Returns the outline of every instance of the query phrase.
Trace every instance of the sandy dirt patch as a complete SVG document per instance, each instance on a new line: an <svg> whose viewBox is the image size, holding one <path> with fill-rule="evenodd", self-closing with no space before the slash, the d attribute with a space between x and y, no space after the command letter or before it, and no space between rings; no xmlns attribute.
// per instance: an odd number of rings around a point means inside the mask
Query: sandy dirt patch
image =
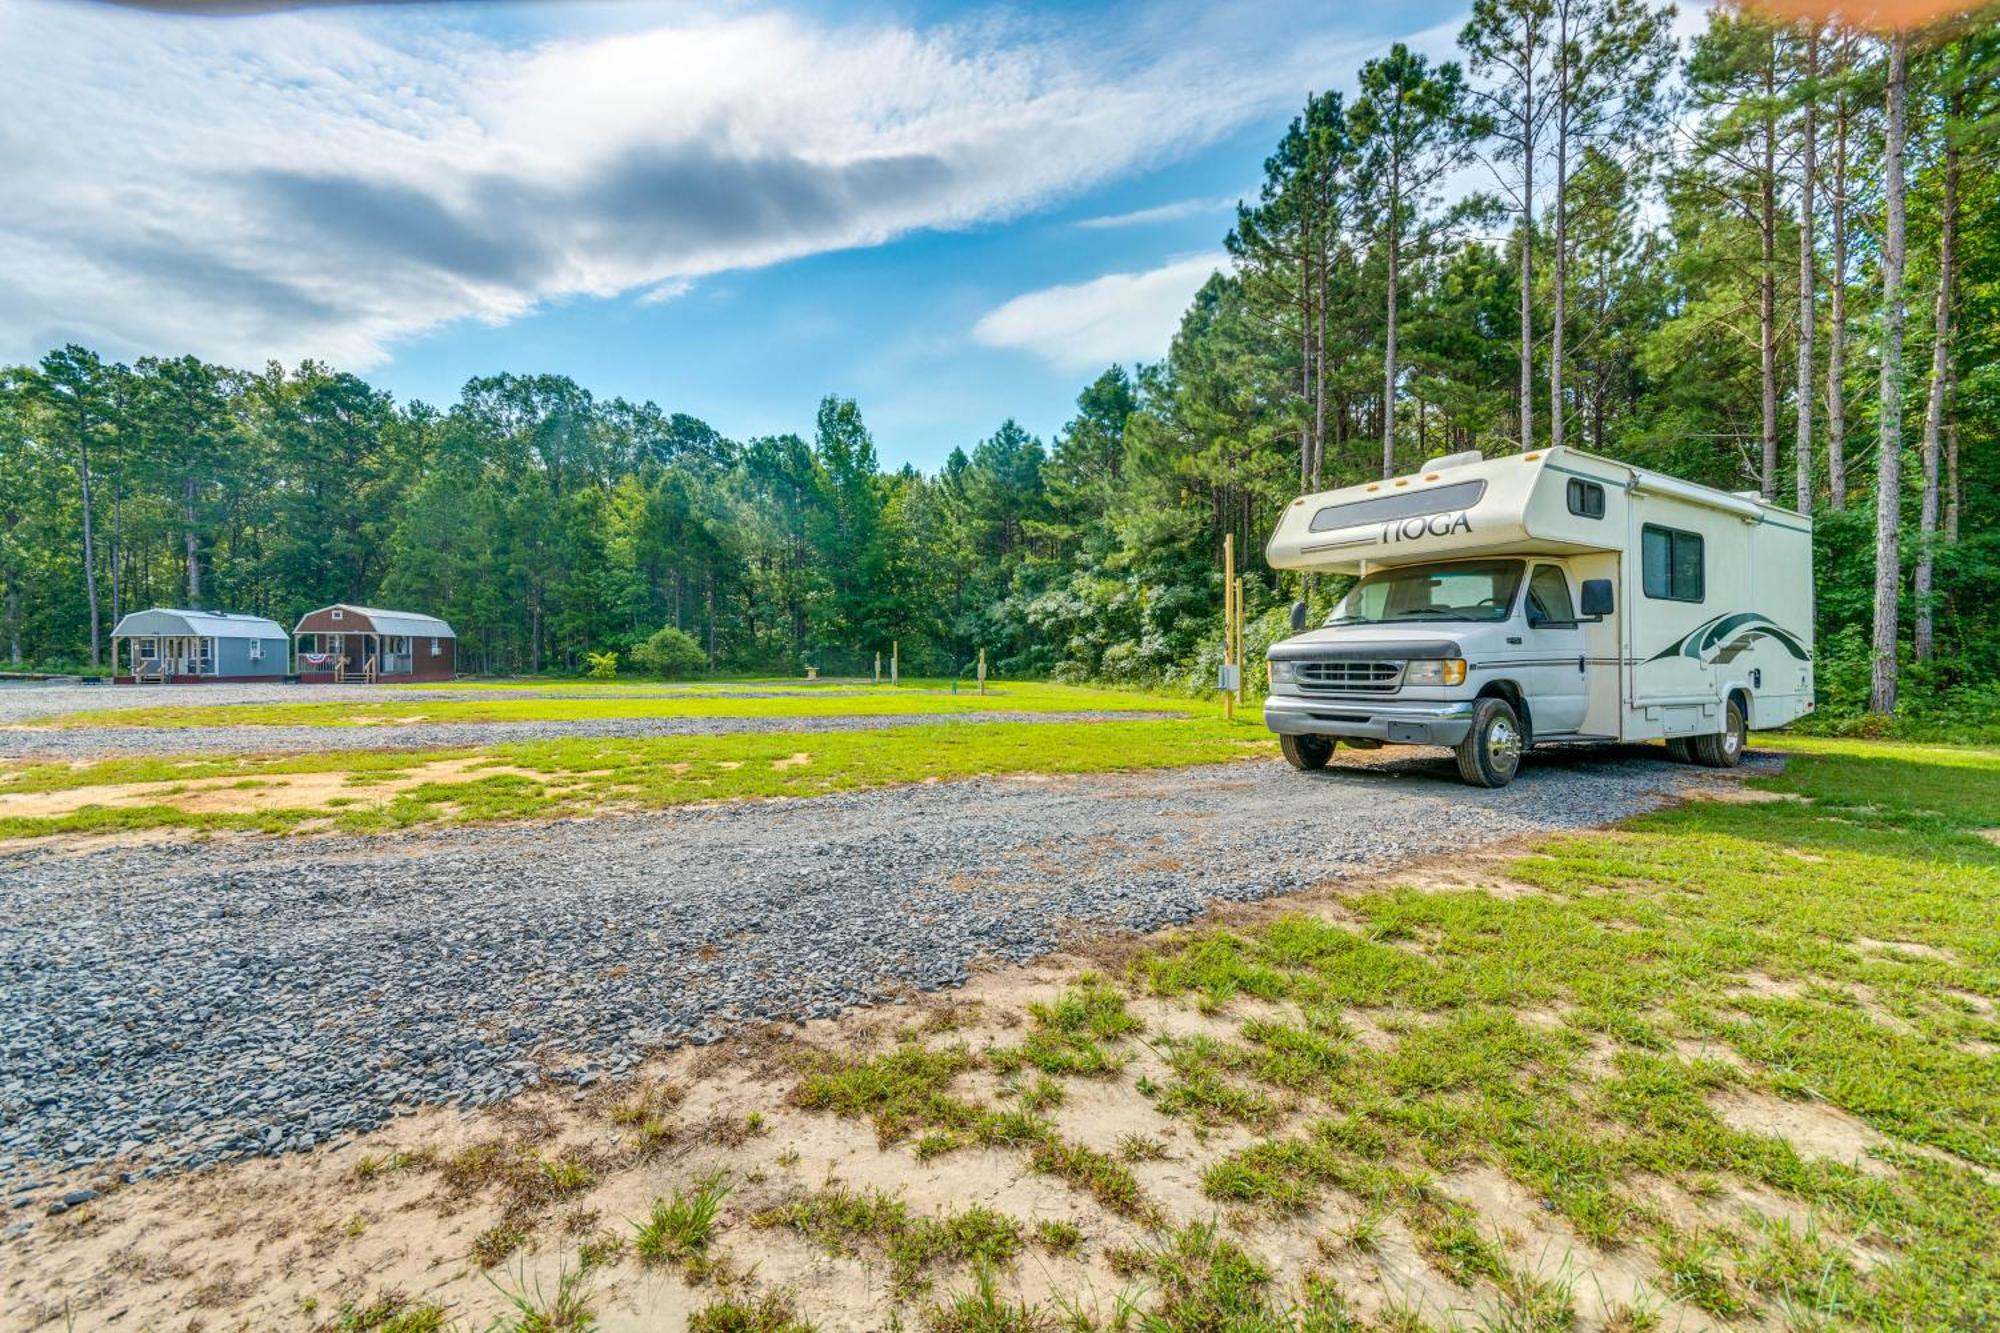
<svg viewBox="0 0 2000 1333"><path fill-rule="evenodd" d="M195 813L253 813L267 810L324 808L335 799L350 805L384 805L402 793L427 784L473 781L504 775L547 781L550 775L512 766L491 764L475 758L459 758L426 763L388 774L361 773L362 782L350 782L356 775L343 771L256 775L182 781L106 784L35 793L10 793L0 790L0 817L61 817L90 806L123 807L166 805Z"/></svg>

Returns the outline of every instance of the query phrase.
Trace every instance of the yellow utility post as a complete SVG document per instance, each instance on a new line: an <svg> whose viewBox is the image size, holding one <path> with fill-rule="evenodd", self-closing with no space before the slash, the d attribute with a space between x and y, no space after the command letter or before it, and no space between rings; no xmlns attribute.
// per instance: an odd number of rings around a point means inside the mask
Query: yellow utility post
<svg viewBox="0 0 2000 1333"><path fill-rule="evenodd" d="M1231 666L1235 665L1234 605L1235 562L1234 533L1225 533L1224 570L1225 614L1222 679L1218 683L1223 687L1225 719L1233 719L1235 708L1235 695L1228 687Z"/></svg>

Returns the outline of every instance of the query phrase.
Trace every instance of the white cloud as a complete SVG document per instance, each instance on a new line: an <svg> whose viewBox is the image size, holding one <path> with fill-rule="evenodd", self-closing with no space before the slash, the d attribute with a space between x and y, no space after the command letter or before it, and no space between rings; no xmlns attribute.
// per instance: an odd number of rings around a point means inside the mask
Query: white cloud
<svg viewBox="0 0 2000 1333"><path fill-rule="evenodd" d="M505 41L441 27L452 10L314 11L227 20L186 19L41 0L0 0L0 357L27 357L64 338L84 339L118 355L189 351L238 363L321 355L358 368L381 360L395 343L458 319L506 322L555 297L643 292L668 300L703 275L1016 215L1218 137L1253 115L1287 103L1340 48L1289 33L1260 50L1208 6L1176 28L1147 19L1138 37L1058 25L1038 31L996 21L920 30L876 21L835 26L780 12L645 10L630 29L561 40Z"/></svg>
<svg viewBox="0 0 2000 1333"><path fill-rule="evenodd" d="M1180 220L1192 217L1221 213L1234 208L1238 197L1215 196L1183 199L1156 206L1115 214L1095 216L1078 220L1074 225L1084 229L1120 229Z"/></svg>
<svg viewBox="0 0 2000 1333"><path fill-rule="evenodd" d="M1157 359L1165 352L1191 297L1228 258L1224 253L1214 252L1178 258L1147 271L1106 274L1085 282L1050 287L1021 294L986 314L973 327L973 337L985 346L1031 352L1059 370L1069 372L1099 368L1114 362Z"/></svg>

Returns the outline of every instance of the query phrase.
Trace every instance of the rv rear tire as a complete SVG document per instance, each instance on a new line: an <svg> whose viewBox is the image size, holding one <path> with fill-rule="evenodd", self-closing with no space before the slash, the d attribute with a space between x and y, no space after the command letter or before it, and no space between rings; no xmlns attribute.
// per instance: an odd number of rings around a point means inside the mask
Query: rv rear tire
<svg viewBox="0 0 2000 1333"><path fill-rule="evenodd" d="M1282 753L1291 766L1300 771L1314 771L1322 769L1329 763L1337 743L1331 738L1315 735L1281 735L1279 739Z"/></svg>
<svg viewBox="0 0 2000 1333"><path fill-rule="evenodd" d="M1740 763L1747 741L1747 723L1739 703L1733 697L1726 705L1725 731L1691 738L1690 747L1694 761L1700 765L1717 768L1735 767Z"/></svg>
<svg viewBox="0 0 2000 1333"><path fill-rule="evenodd" d="M1694 758L1690 743L1690 738L1681 736L1667 738L1665 744L1669 757L1676 762L1685 763L1694 763Z"/></svg>
<svg viewBox="0 0 2000 1333"><path fill-rule="evenodd" d="M1471 728L1456 749L1458 768L1463 781L1475 786L1495 788L1507 785L1517 773L1524 744L1521 726L1514 708L1503 698L1485 697L1475 703Z"/></svg>

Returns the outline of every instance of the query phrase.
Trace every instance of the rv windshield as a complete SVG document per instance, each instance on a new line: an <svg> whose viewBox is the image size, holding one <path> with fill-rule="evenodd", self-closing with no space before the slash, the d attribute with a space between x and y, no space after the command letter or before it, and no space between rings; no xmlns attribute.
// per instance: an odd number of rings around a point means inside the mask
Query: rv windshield
<svg viewBox="0 0 2000 1333"><path fill-rule="evenodd" d="M1347 593L1325 624L1331 625L1447 621L1503 621L1509 614L1523 574L1524 563L1515 559L1412 566L1383 570L1367 575Z"/></svg>

